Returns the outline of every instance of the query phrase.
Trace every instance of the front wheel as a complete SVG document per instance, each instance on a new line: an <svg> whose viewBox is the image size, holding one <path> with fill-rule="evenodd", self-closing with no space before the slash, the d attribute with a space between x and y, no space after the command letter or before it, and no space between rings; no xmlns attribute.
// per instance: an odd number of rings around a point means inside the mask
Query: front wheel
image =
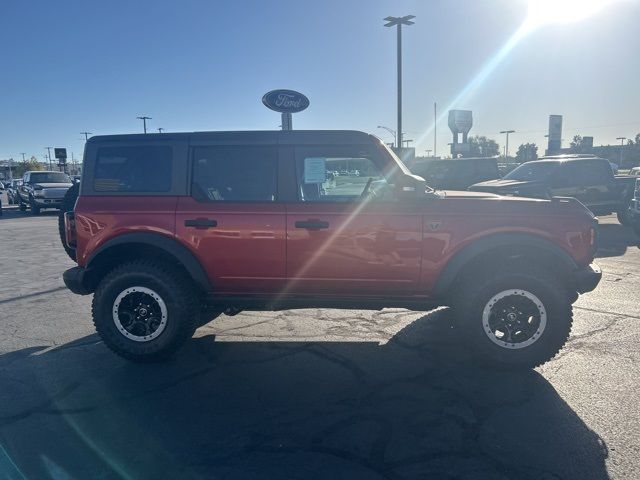
<svg viewBox="0 0 640 480"><path fill-rule="evenodd" d="M557 280L544 274L533 272L527 273L507 273L495 276L483 281L468 282L460 290L460 294L454 308L459 326L474 350L484 359L496 366L504 368L534 368L552 359L565 344L569 336L572 323L572 310L570 296Z"/></svg>
<svg viewBox="0 0 640 480"><path fill-rule="evenodd" d="M39 215L40 213L40 207L36 205L34 201L31 201L30 206L30 210L31 214L35 215Z"/></svg>
<svg viewBox="0 0 640 480"><path fill-rule="evenodd" d="M129 360L140 362L158 361L170 357L195 331L196 301L190 279L164 264L144 260L129 262L114 269L100 282L94 295L92 307L94 324L104 343L117 354Z"/></svg>
<svg viewBox="0 0 640 480"><path fill-rule="evenodd" d="M630 225L632 220L631 215L629 208L625 209L624 209L617 212L617 219L620 224L624 226L628 226Z"/></svg>

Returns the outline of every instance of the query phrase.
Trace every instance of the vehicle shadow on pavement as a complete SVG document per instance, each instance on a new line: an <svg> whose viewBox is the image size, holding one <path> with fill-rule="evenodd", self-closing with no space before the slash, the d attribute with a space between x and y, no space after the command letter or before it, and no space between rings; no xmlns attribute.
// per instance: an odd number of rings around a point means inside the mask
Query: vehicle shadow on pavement
<svg viewBox="0 0 640 480"><path fill-rule="evenodd" d="M600 258L620 256L624 255L629 247L635 247L640 246L640 240L630 228L617 224L600 224L598 227L598 249L596 254L596 258Z"/></svg>
<svg viewBox="0 0 640 480"><path fill-rule="evenodd" d="M29 211L21 211L16 207L11 207L7 208L3 205L2 211L2 215L0 215L0 221L3 220L18 219L34 217L34 215ZM40 216L43 217L57 217L59 213L57 210L46 210L39 213L36 217Z"/></svg>
<svg viewBox="0 0 640 480"><path fill-rule="evenodd" d="M383 478L608 479L605 463L608 453L606 445L561 398L551 385L537 372L513 373L487 370L477 366L463 346L446 309L431 312L403 329L385 344L366 342L339 342L217 341L213 334L194 338L170 363L135 365L113 356L94 334L54 349L29 348L0 356L0 467L8 478L52 478L136 478L324 479Z"/></svg>

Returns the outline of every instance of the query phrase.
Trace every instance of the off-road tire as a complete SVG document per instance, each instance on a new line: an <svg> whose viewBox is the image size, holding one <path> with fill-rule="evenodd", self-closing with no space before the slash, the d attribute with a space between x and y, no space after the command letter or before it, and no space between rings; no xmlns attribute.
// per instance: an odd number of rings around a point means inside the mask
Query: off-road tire
<svg viewBox="0 0 640 480"><path fill-rule="evenodd" d="M616 212L617 219L620 224L624 226L630 226L632 219L631 220L631 215L628 208L627 209L626 209Z"/></svg>
<svg viewBox="0 0 640 480"><path fill-rule="evenodd" d="M68 189L64 196L58 217L58 227L60 240L65 251L72 260L76 261L76 254L75 250L67 246L65 241L66 237L65 231L64 216L65 212L70 212L74 210L75 204L79 194L79 184L77 183Z"/></svg>
<svg viewBox="0 0 640 480"><path fill-rule="evenodd" d="M570 296L558 280L548 274L531 269L527 271L507 272L479 278L471 277L460 285L452 306L457 325L480 360L501 369L531 369L551 360L565 344L570 334L572 323L572 309ZM517 349L508 349L493 342L485 331L482 317L485 307L493 296L508 289L520 289L532 293L541 301L546 311L546 326L538 338L530 345Z"/></svg>
<svg viewBox="0 0 640 480"><path fill-rule="evenodd" d="M171 356L195 331L198 305L192 282L188 277L169 265L147 260L137 260L122 264L111 271L100 281L93 297L92 308L93 321L97 331L104 342L112 351L124 358L136 362L154 362L163 360ZM152 340L141 342L131 340L118 330L113 315L114 302L120 293L137 286L148 288L157 293L166 304L167 314L166 326L160 335Z"/></svg>
<svg viewBox="0 0 640 480"><path fill-rule="evenodd" d="M41 208L36 205L34 200L30 198L30 211L32 215L39 215Z"/></svg>

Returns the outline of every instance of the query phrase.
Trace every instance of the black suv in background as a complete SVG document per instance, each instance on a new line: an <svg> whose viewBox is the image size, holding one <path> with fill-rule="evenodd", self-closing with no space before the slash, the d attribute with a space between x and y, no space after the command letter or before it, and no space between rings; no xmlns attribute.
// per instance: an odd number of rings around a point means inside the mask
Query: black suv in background
<svg viewBox="0 0 640 480"><path fill-rule="evenodd" d="M500 177L496 157L474 157L472 158L440 159L428 161L419 161L410 166L410 170L415 174L420 176L425 179L427 184L433 188L447 190L466 190L470 185L488 180L495 179Z"/></svg>
<svg viewBox="0 0 640 480"><path fill-rule="evenodd" d="M596 215L605 215L616 213L621 224L628 224L630 220L629 206L634 193L635 177L622 175L614 175L610 163L605 159L594 157L564 157L544 157L538 160L528 162L521 165L501 179L483 182L470 186L469 190L507 195L543 198L556 197L573 197L580 201Z"/></svg>

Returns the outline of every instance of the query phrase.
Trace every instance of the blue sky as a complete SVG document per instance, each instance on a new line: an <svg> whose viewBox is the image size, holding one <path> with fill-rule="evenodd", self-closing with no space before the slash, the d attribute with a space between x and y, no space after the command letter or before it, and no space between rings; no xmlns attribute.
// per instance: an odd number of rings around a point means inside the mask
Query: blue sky
<svg viewBox="0 0 640 480"><path fill-rule="evenodd" d="M46 146L66 147L80 157L83 149L82 130L102 134L140 132L142 126L136 115L150 115L149 129L162 127L168 131L270 129L279 126L279 115L264 108L260 97L272 88L291 88L304 92L312 102L308 110L294 116L294 129L356 129L377 133L387 141L391 138L376 125L395 127L395 31L383 27L384 16L416 14L416 23L404 31L404 137L419 140L418 154L433 146L433 101L437 101L442 114L448 106L474 110L474 126L470 133L492 136L502 145L501 129L516 129L510 140L513 152L520 142L533 141L543 146L549 114L564 114L564 144L576 133L595 136L595 144L617 143L615 136L633 136L640 131L640 1L622 0L579 22L544 26L522 38L482 81L473 81L527 17L528 0L450 0L194 1L47 1L1 0L0 11L0 158L20 158L20 152L42 157ZM438 152L443 155L451 138L445 119L438 124ZM469 84L475 86L459 98Z"/></svg>

